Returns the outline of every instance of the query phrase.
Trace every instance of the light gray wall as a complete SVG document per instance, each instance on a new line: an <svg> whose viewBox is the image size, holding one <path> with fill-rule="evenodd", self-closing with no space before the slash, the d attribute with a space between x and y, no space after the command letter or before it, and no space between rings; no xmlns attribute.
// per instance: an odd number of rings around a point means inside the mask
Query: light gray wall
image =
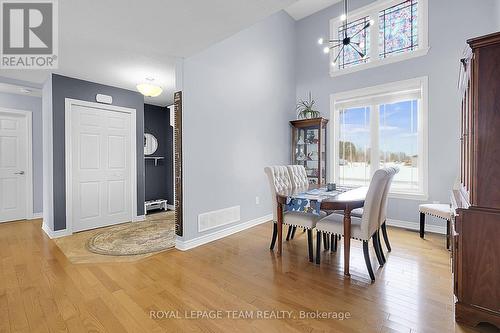
<svg viewBox="0 0 500 333"><path fill-rule="evenodd" d="M95 102L95 97L97 93L109 95L113 97L113 105L136 109L136 126L137 152L137 215L144 215L144 160L143 145L139 143L143 142L144 124L144 99L142 95L137 92L77 79L54 74L52 77L52 124L53 146L53 197L54 231L61 230L66 228L65 172L65 98L70 98L79 100Z"/></svg>
<svg viewBox="0 0 500 333"><path fill-rule="evenodd" d="M184 60L183 90L184 218L184 239L191 239L199 236L197 224L198 214L237 205L241 206L241 222L245 222L271 213L271 199L263 168L267 165L289 163L290 132L288 122L294 116L295 88L294 21L284 12L279 12L243 31L189 58ZM255 196L260 196L260 205L256 205Z"/></svg>
<svg viewBox="0 0 500 333"><path fill-rule="evenodd" d="M496 1L496 20L495 18L496 22L496 29L500 31L500 1Z"/></svg>
<svg viewBox="0 0 500 333"><path fill-rule="evenodd" d="M328 118L330 110L329 102L330 94L355 89L422 76L429 76L429 201L449 202L449 192L457 175L459 154L458 143L460 100L457 91L459 60L464 49L466 39L495 31L494 0L471 1L467 0L429 0L429 38L430 50L426 56L362 71L333 78L329 77L329 60L317 43L318 37L329 35L329 20L341 14L341 5L335 5L297 22L296 31L297 75L297 98L302 98L311 90L317 102L319 110ZM391 199L389 203L389 218L406 221L417 221L419 201L411 200ZM354 0L350 2L351 11L374 1L369 0Z"/></svg>
<svg viewBox="0 0 500 333"><path fill-rule="evenodd" d="M41 213L43 209L43 160L42 127L42 101L41 97L28 96L16 94L0 93L0 107L2 107L23 110L32 112L32 143L33 177L33 213Z"/></svg>

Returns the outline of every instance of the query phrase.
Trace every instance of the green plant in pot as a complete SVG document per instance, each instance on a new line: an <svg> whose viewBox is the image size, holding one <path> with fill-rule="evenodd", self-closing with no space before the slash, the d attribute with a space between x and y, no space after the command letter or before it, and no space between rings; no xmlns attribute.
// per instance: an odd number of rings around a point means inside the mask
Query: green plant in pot
<svg viewBox="0 0 500 333"><path fill-rule="evenodd" d="M298 119L307 119L316 118L320 117L320 112L316 110L313 109L315 102L312 98L312 94L309 91L309 95L307 100L300 100L296 107L296 110Z"/></svg>

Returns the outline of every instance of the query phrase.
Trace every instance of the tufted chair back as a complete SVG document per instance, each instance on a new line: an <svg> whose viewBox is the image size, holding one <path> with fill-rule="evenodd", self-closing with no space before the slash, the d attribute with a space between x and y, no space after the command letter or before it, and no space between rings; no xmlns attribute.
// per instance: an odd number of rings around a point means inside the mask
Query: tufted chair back
<svg viewBox="0 0 500 333"><path fill-rule="evenodd" d="M388 167L387 170L389 171L389 175L387 176L386 183L383 195L381 206L380 220L379 223L381 225L386 221L387 217L387 211L388 195L394 176L399 172L399 168L397 167Z"/></svg>
<svg viewBox="0 0 500 333"><path fill-rule="evenodd" d="M288 165L287 167L291 180L293 189L302 188L306 188L306 190L309 185L309 182L306 171L305 167L301 165Z"/></svg>
<svg viewBox="0 0 500 333"><path fill-rule="evenodd" d="M277 221L277 210L276 193L279 191L292 190L292 185L288 170L286 166L270 166L263 168L268 178L268 181L270 186L272 203L273 213L273 221Z"/></svg>
<svg viewBox="0 0 500 333"><path fill-rule="evenodd" d="M376 171L371 180L370 183L365 200L361 224L361 234L364 240L368 240L379 227L380 213L382 201L386 183L392 171L388 168L384 168Z"/></svg>

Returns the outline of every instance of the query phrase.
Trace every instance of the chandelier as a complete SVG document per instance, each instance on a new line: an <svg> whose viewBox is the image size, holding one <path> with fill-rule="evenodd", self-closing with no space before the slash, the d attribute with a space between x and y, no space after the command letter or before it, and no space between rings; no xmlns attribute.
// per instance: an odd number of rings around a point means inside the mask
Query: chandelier
<svg viewBox="0 0 500 333"><path fill-rule="evenodd" d="M344 0L344 11L340 18L343 23L342 26L343 34L342 39L332 39L327 41L328 45L329 46L325 46L323 50L325 54L329 54L331 50L338 49L337 54L332 63L333 66L335 67L340 56L344 50L350 47L363 59L367 56L362 51L360 47L361 43L352 40L357 36L372 25L375 23L371 20L365 24L362 28L355 32L351 35L348 35L348 26L349 22L348 15L348 0ZM324 38L319 38L317 42L321 45L325 44Z"/></svg>

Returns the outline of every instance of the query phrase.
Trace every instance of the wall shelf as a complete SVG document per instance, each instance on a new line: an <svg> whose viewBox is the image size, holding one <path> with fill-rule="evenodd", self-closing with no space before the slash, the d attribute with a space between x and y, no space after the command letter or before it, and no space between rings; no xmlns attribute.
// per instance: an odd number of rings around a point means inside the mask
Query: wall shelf
<svg viewBox="0 0 500 333"><path fill-rule="evenodd" d="M166 157L158 156L144 156L145 160L154 160L154 165L157 166L159 160L162 160Z"/></svg>

